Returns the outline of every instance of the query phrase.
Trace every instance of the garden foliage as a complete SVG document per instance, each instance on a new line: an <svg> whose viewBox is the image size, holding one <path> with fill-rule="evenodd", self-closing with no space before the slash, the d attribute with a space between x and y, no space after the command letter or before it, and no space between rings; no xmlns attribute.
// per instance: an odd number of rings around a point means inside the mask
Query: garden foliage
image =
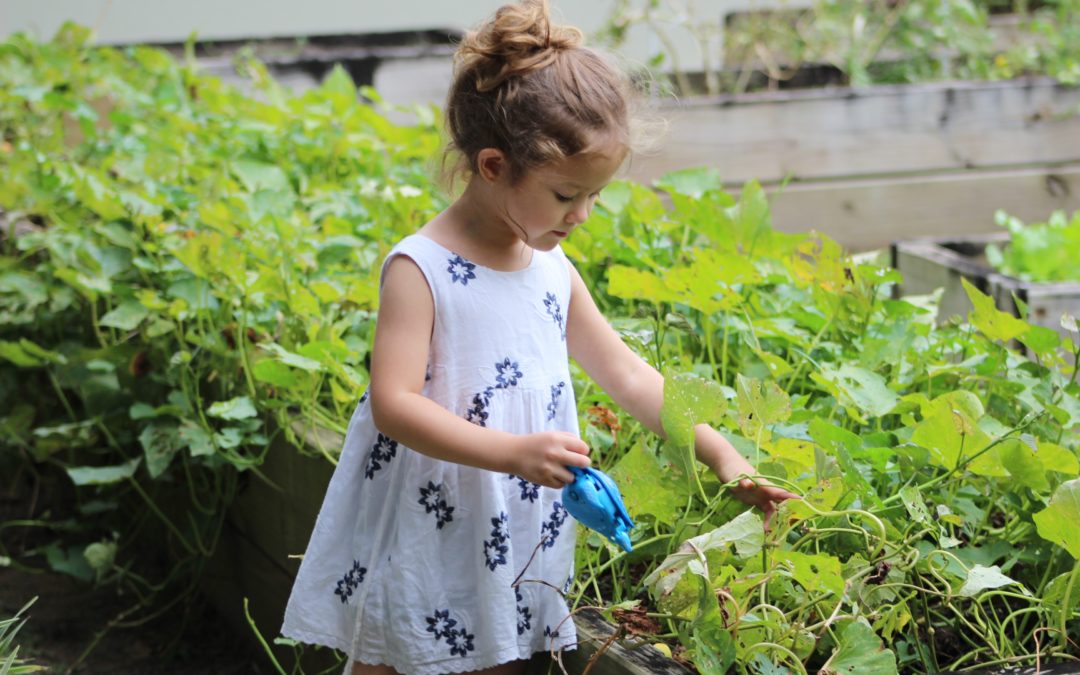
<svg viewBox="0 0 1080 675"><path fill-rule="evenodd" d="M898 274L871 257L853 258L825 236L774 232L764 191L751 182L735 198L709 170L670 173L652 189L623 180L606 188L588 224L564 245L612 322L637 353L666 374L663 442L624 415L579 371L574 382L594 459L617 480L636 523L633 552L626 555L583 529L572 601L626 610L638 602L663 622L663 631L702 672L923 672L1075 654L1080 636L1080 386L1076 385L1080 334L1064 337L1000 312L975 287L967 288L975 309L962 324L936 325L936 296L894 298ZM355 85L339 69L318 89L295 95L277 86L257 63L246 63L254 93L239 92L158 50L92 48L83 29L68 26L46 45L18 35L0 46L0 195L0 465L44 479L63 479L71 501L23 525L46 532L15 564L41 562L78 577L123 586L145 616L169 607L194 588L239 481L254 479L271 437L305 425L342 430L368 379L366 363L377 296L378 262L395 241L418 227L444 204L429 176L439 140L435 110L415 109L416 125L393 125L375 106L357 102ZM769 478L806 496L785 504L769 529L691 459L691 428L700 421L714 424Z"/></svg>

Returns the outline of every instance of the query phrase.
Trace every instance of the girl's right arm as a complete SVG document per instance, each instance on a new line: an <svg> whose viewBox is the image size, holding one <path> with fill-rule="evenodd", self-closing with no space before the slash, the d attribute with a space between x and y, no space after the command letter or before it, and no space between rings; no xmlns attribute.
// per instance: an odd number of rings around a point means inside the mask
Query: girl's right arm
<svg viewBox="0 0 1080 675"><path fill-rule="evenodd" d="M573 480L573 475L566 467L570 465L584 467L590 464L587 445L575 435L563 432L542 432L522 436L474 425L421 394L424 385L435 313L433 299L425 278L415 262L404 256L397 256L388 264L382 284L372 356L370 398L375 425L384 434L412 449L435 458L499 472L514 474L538 484L559 488Z"/></svg>

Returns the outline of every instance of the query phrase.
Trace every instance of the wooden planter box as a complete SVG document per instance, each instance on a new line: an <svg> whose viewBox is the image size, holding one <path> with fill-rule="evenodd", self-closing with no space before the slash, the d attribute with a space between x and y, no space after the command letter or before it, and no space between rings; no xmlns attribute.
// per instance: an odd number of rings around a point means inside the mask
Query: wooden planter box
<svg viewBox="0 0 1080 675"><path fill-rule="evenodd" d="M1009 233L1000 232L990 235L928 238L894 243L891 248L892 266L902 273L904 280L899 292L906 295L929 293L940 287L944 289L939 312L939 321L954 316L965 317L972 307L960 279L966 279L982 292L992 297L999 309L1020 316L1014 297L1027 305L1029 323L1053 329L1062 335L1066 334L1059 321L1064 313L1080 317L1080 282L1066 283L1041 283L1024 281L998 273L985 263L984 250L992 242L1000 244L1009 241Z"/></svg>
<svg viewBox="0 0 1080 675"><path fill-rule="evenodd" d="M203 591L239 637L255 644L255 637L244 615L243 602L247 597L253 621L269 644L278 636L288 596L299 567L299 556L305 549L334 467L318 453L318 447L337 453L344 439L327 430L304 430L298 423L294 428L308 443L304 453L280 437L271 445L260 471L273 485L251 473L228 513L222 538L204 576ZM589 672L595 675L646 675L650 674L687 675L691 672L643 641L627 640L608 641L617 629L603 619L597 611L581 611L573 617L580 637L578 649L561 653L562 666L571 674L584 672L595 653L602 651ZM329 650L310 650L301 663L307 673L318 672L334 664L334 654ZM530 666L531 675L547 674L552 660L546 655L539 653ZM288 672L293 666L293 649L274 646L275 655Z"/></svg>
<svg viewBox="0 0 1080 675"><path fill-rule="evenodd" d="M770 192L774 226L788 232L821 231L853 250L884 248L894 241L911 237L989 233L997 230L993 215L1000 208L1026 221L1036 220L1057 209L1076 210L1080 205L1080 90L1046 78L997 82L951 82L847 88L806 89L712 98L694 98L660 109L670 126L655 155L634 158L630 176L647 182L670 170L698 166L714 166L729 189L755 178Z"/></svg>

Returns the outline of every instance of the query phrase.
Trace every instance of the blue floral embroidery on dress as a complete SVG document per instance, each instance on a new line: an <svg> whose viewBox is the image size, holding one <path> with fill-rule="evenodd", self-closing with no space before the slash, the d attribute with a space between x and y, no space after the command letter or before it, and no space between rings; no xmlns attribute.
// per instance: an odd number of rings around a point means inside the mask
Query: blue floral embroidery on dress
<svg viewBox="0 0 1080 675"><path fill-rule="evenodd" d="M565 382L560 382L556 385L551 386L551 400L547 407L547 420L550 421L554 420L557 412L558 402L559 399L565 386Z"/></svg>
<svg viewBox="0 0 1080 675"><path fill-rule="evenodd" d="M359 403L363 404L364 403L368 400L369 396L369 390L366 389L359 400Z"/></svg>
<svg viewBox="0 0 1080 675"><path fill-rule="evenodd" d="M354 560L352 567L337 583L334 593L340 597L342 603L346 604L356 588L364 581L367 569L360 566L360 562Z"/></svg>
<svg viewBox="0 0 1080 675"><path fill-rule="evenodd" d="M549 626L545 624L544 636L552 639L556 638L560 636L559 630L554 630Z"/></svg>
<svg viewBox="0 0 1080 675"><path fill-rule="evenodd" d="M488 409L496 389L507 389L517 385L519 379L523 377L523 373L519 369L518 363L507 356L500 362L495 363L497 374L495 387L489 386L481 392L474 395L472 399L472 405L466 410L465 419L479 426L485 427L489 414Z"/></svg>
<svg viewBox="0 0 1080 675"><path fill-rule="evenodd" d="M468 652L473 651L475 646L473 644L474 634L468 634L464 628L450 634L447 639L447 643L451 646L450 655L466 656Z"/></svg>
<svg viewBox="0 0 1080 675"><path fill-rule="evenodd" d="M477 278L474 272L476 265L466 260L459 255L456 255L452 258L448 258L448 266L447 270L450 274L452 278L452 283L459 282L463 285L467 285L469 280Z"/></svg>
<svg viewBox="0 0 1080 675"><path fill-rule="evenodd" d="M524 599L519 589L515 587L515 592L517 604L517 631L519 636L524 634L526 630L531 630L531 621L532 615L529 607L521 604Z"/></svg>
<svg viewBox="0 0 1080 675"><path fill-rule="evenodd" d="M568 595L572 587L573 581L573 575L571 574L567 579L565 583L562 591L564 595Z"/></svg>
<svg viewBox="0 0 1080 675"><path fill-rule="evenodd" d="M369 457L367 466L365 469L365 476L369 479L373 479L375 473L379 470L395 456L398 444L396 441L380 433Z"/></svg>
<svg viewBox="0 0 1080 675"><path fill-rule="evenodd" d="M542 548L546 549L554 546L556 539L560 533L560 529L567 519L568 513L564 506L559 501L555 501L553 505L553 510L547 522L543 524L541 529L542 535Z"/></svg>
<svg viewBox="0 0 1080 675"><path fill-rule="evenodd" d="M518 362L512 362L510 358L506 358L500 363L496 363L495 366L498 373L496 377L496 388L503 389L514 386L518 383L518 379L523 376L522 372L518 369Z"/></svg>
<svg viewBox="0 0 1080 675"><path fill-rule="evenodd" d="M506 555L509 549L507 542L509 541L508 516L505 512L500 512L500 516L491 518L491 522L494 527L491 532L491 539L484 541L484 549L486 564L491 571L495 570L498 565L503 565L507 563Z"/></svg>
<svg viewBox="0 0 1080 675"><path fill-rule="evenodd" d="M513 474L507 474L511 480L517 480L521 493L520 498L524 501L535 502L539 495L540 485L527 480Z"/></svg>
<svg viewBox="0 0 1080 675"><path fill-rule="evenodd" d="M445 524L453 520L452 515L454 507L449 506L443 496L442 491L444 486L442 483L438 484L428 481L428 488L420 487L421 498L417 502L425 507L426 513L436 513L437 529L442 529Z"/></svg>
<svg viewBox="0 0 1080 675"><path fill-rule="evenodd" d="M482 427L486 427L486 422L489 416L487 409L495 390L491 387L487 387L483 392L474 395L471 407L467 409L465 419Z"/></svg>
<svg viewBox="0 0 1080 675"><path fill-rule="evenodd" d="M450 647L450 655L465 656L470 651L474 650L473 640L475 636L468 633L464 627L456 629L457 621L449 617L449 609L444 610L435 610L433 617L425 617L428 624L426 630L434 635L435 640L444 640Z"/></svg>
<svg viewBox="0 0 1080 675"><path fill-rule="evenodd" d="M566 337L566 330L560 304L555 294L548 292L545 296L544 303L546 310L559 327L562 339L565 341Z"/></svg>

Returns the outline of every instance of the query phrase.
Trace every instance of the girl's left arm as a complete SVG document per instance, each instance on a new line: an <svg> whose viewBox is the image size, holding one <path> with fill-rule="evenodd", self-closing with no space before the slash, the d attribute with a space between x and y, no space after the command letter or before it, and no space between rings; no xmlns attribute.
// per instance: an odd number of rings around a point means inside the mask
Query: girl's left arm
<svg viewBox="0 0 1080 675"><path fill-rule="evenodd" d="M662 437L667 437L659 417L663 400L664 378L660 373L631 350L622 340L599 310L583 280L573 265L569 265L571 278L571 300L567 318L567 341L570 355L615 402L648 428ZM721 434L706 424L695 426L695 451L697 458L707 466L725 483L741 476L752 476L757 472ZM780 501L798 496L780 488L745 478L732 490L741 501L762 508L768 522Z"/></svg>

